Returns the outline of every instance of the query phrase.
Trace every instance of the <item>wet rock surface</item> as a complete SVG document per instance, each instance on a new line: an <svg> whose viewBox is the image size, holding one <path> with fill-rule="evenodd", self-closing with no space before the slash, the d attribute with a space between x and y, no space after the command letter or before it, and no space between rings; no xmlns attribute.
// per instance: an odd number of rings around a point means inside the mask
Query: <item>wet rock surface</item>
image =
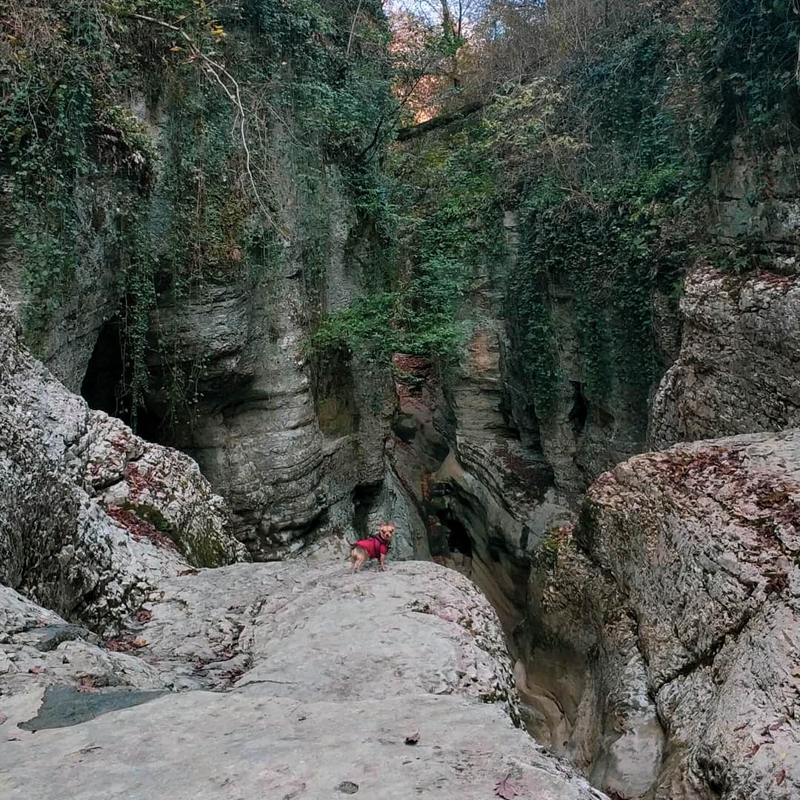
<svg viewBox="0 0 800 800"><path fill-rule="evenodd" d="M491 798L496 782L511 774L522 795L550 800L602 798L569 767L553 758L514 724L517 705L509 663L496 615L476 587L455 572L425 563L392 564L387 574L369 570L352 577L343 564L293 563L229 566L165 580L125 635L138 644L130 653L108 653L122 661L108 670L129 688L101 689L78 668L62 676L57 690L51 673L70 643L38 656L40 669L22 672L32 647L24 643L41 616L54 624L53 616L9 591L7 601L15 630L0 647L10 666L0 677L0 710L7 719L0 728L0 788L5 796L99 798L108 796L182 798L332 798L343 787L381 798ZM28 732L17 724L41 716L44 691L52 697L88 698L85 707L117 702L124 695L149 702L60 728ZM144 670L135 680L122 668L129 661L141 662ZM196 690L175 692L150 700L150 691L165 687ZM404 742L419 735L413 747Z"/></svg>

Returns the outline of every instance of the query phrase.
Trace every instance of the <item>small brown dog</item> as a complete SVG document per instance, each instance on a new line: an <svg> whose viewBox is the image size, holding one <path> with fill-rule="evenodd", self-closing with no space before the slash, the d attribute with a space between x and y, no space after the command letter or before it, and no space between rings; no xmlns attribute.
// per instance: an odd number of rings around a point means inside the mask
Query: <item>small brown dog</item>
<svg viewBox="0 0 800 800"><path fill-rule="evenodd" d="M351 546L350 557L350 572L358 572L367 560L377 559L379 563L379 571L386 571L386 557L395 529L395 522L382 522L379 527L379 531L377 535L355 542L347 542Z"/></svg>

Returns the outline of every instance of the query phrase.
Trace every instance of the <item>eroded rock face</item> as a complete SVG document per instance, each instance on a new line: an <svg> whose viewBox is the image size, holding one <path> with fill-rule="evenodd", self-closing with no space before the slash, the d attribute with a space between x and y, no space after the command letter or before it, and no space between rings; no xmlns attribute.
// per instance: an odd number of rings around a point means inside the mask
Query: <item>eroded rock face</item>
<svg viewBox="0 0 800 800"><path fill-rule="evenodd" d="M796 721L800 707L800 683L796 674L800 650L800 535L800 430L761 434L690 444L634 458L605 474L591 487L576 534L579 552L564 538L540 599L538 640L547 635L560 642L576 661L582 658L592 685L580 701L585 710L605 702L603 744L597 737L597 727L572 738L573 749L587 748L606 770L599 785L615 788L608 778L620 779L619 744L639 745L650 737L649 760L656 778L646 797L661 800L669 798L789 798L797 795L800 779L794 765L800 762ZM655 711L666 732L663 766L651 735ZM609 712L617 715L617 741L610 739ZM617 767L602 752L616 756Z"/></svg>
<svg viewBox="0 0 800 800"><path fill-rule="evenodd" d="M651 418L650 437L655 448L662 448L678 442L771 430L779 430L800 424L800 288L795 272L783 274L766 272L744 277L721 274L708 267L692 273L687 279L680 305L683 322L683 337L679 357L666 374L654 399Z"/></svg>
<svg viewBox="0 0 800 800"><path fill-rule="evenodd" d="M22 345L16 318L7 297L0 291L0 483L2 490L0 509L0 580L62 614L100 626L112 624L139 602L148 586L162 573L173 574L187 566L185 558L197 565L224 564L246 557L245 549L227 533L227 511L221 499L214 495L194 462L181 453L144 442L119 421L89 409L82 399L68 392Z"/></svg>
<svg viewBox="0 0 800 800"><path fill-rule="evenodd" d="M11 797L22 791L30 798L73 797L107 797L108 785L129 796L188 798L334 797L349 791L384 798L484 798L492 795L496 782L509 776L521 794L546 800L599 800L604 797L514 726L516 698L498 620L483 596L463 577L432 564L410 563L351 576L342 564L316 566L297 562L241 565L165 580L128 635L139 645L116 664L71 666L76 642L65 642L49 653L35 650L36 621L42 613L12 597L15 622L0 649L13 657L0 683L4 687L0 788ZM68 714L81 716L89 706L98 714L73 726L28 732L43 723L56 724ZM147 769L126 769L132 751L147 762ZM132 708L103 713L121 694ZM184 691L153 698L166 685ZM128 661L149 661L138 674ZM36 674L17 670L35 660ZM86 692L63 694L82 682ZM81 753L81 770L74 771L75 752ZM419 743L404 744L415 733Z"/></svg>
<svg viewBox="0 0 800 800"><path fill-rule="evenodd" d="M281 166L275 187L286 223L280 256L254 280L247 276L224 285L206 284L199 291L175 298L168 292L161 298L151 327L171 346L151 355L150 369L155 376L147 405L161 418L169 414L169 376L173 371L197 375L198 400L190 417L181 417L169 441L195 458L214 489L228 501L234 513L235 533L256 560L280 558L313 548L330 535L358 535L357 514L363 510L372 531L380 519L409 514L401 498L360 509L360 487L379 487L386 474L384 451L396 405L389 371L352 357L334 360L328 352L312 360L308 344L314 317L322 309L333 314L366 289L361 264L374 258L334 166L325 169L325 201L335 211L325 223L329 229L312 233L326 237L330 247L324 270L325 283L313 290L304 237L309 235L297 219L303 202L316 203L321 199L298 200L298 185L304 182L290 153L290 131L276 132L274 150ZM414 535L403 528L401 540L407 555L415 552Z"/></svg>

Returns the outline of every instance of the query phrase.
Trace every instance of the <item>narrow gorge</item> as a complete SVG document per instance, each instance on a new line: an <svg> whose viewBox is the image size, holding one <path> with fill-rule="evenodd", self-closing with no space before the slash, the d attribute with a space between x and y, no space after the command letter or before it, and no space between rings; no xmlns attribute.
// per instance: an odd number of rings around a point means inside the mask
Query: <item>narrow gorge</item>
<svg viewBox="0 0 800 800"><path fill-rule="evenodd" d="M791 0L125 0L4 0L0 13L0 797L31 800L333 798L337 797L570 800L788 800L800 797L800 178L800 12ZM347 572L348 548L390 519L397 526L386 571Z"/></svg>

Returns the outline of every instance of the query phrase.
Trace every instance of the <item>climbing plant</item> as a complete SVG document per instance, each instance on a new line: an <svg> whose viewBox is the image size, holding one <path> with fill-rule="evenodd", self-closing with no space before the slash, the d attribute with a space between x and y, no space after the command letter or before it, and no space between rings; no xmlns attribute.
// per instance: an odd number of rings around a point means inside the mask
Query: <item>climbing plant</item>
<svg viewBox="0 0 800 800"><path fill-rule="evenodd" d="M258 282L287 257L286 243L291 237L310 294L318 294L328 256L324 239L331 220L314 203L336 167L361 225L378 241L390 244L392 227L377 157L389 132L379 124L391 100L385 52L387 30L380 3L364 0L342 3L247 0L238 8L208 0L33 0L27 4L6 3L0 13L0 169L11 177L11 219L7 220L23 279L25 329L30 342L45 356L54 316L90 259L99 257L91 244L101 238L106 258L115 259L125 370L120 395L133 423L148 391L170 399L164 418L174 418L196 391L201 361L188 363L165 327L154 323L153 311L161 302L180 308L215 283ZM275 194L276 161L283 157L298 173L300 215L285 220ZM90 211L93 195L109 206Z"/></svg>

